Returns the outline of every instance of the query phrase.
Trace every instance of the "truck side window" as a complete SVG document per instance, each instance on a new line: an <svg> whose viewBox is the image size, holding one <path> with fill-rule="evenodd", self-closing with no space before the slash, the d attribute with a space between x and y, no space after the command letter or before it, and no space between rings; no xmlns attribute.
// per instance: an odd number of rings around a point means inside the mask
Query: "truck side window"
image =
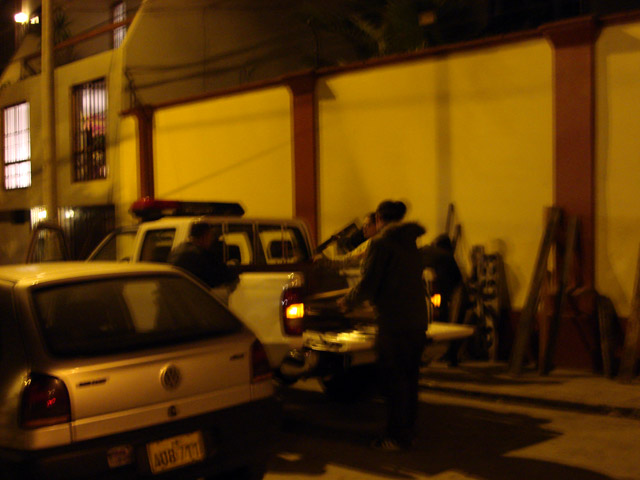
<svg viewBox="0 0 640 480"><path fill-rule="evenodd" d="M299 229L294 226L289 226L285 225L283 232L285 238L290 238L293 248L290 252L290 254L287 258L287 263L293 263L305 261L310 259L310 255L304 235Z"/></svg>
<svg viewBox="0 0 640 480"><path fill-rule="evenodd" d="M140 256L140 261L145 262L166 263L170 252L172 248L173 242L175 235L175 229L162 229L160 230L150 230L145 233L145 235Z"/></svg>
<svg viewBox="0 0 640 480"><path fill-rule="evenodd" d="M295 228L290 226L274 225L267 225L263 224L258 226L259 245L263 250L267 265L280 264L287 264L300 262L308 258L308 253L301 232Z"/></svg>
<svg viewBox="0 0 640 480"><path fill-rule="evenodd" d="M228 224L226 231L222 236L224 253L225 253L225 263L232 265L250 265L254 263L253 240L253 226L250 224Z"/></svg>
<svg viewBox="0 0 640 480"><path fill-rule="evenodd" d="M136 232L135 230L116 230L108 235L90 256L88 260L93 261L130 261L132 257L132 253L134 248Z"/></svg>

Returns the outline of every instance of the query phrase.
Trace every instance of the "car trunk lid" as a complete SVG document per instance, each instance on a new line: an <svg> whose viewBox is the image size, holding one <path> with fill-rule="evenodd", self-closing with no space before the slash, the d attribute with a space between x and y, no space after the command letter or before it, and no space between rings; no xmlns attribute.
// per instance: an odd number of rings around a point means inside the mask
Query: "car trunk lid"
<svg viewBox="0 0 640 480"><path fill-rule="evenodd" d="M147 355L120 356L116 359L98 359L85 367L65 368L53 373L65 382L70 395L72 416L72 440L78 441L145 427L201 414L250 401L250 348L253 336L246 333L199 343L166 352Z"/></svg>

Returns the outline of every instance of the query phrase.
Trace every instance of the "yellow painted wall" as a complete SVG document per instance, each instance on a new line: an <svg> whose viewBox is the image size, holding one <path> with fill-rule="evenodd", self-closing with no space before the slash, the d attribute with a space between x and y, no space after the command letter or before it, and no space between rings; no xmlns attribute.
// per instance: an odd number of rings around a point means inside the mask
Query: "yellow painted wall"
<svg viewBox="0 0 640 480"><path fill-rule="evenodd" d="M596 286L599 292L612 298L619 315L629 316L640 243L640 196L637 191L640 184L640 116L638 109L640 102L640 23L603 28L596 45L596 77L597 99L596 159L597 165L596 204L597 217L596 244Z"/></svg>
<svg viewBox="0 0 640 480"><path fill-rule="evenodd" d="M117 67L122 62L109 51L56 68L55 73L55 102L57 177L57 192L58 206L97 205L111 203L114 195L113 175L109 174L107 179L84 182L72 182L71 166L72 152L72 90L74 86L103 77L107 78L109 109L107 125L107 162L111 172L118 169L117 160L117 148L113 148L118 142L117 132L121 105L121 69ZM1 208L29 208L42 204L42 161L43 157L42 130L41 77L37 75L5 87L0 98L0 107L23 101L30 101L32 178L32 187L23 190L0 193Z"/></svg>
<svg viewBox="0 0 640 480"><path fill-rule="evenodd" d="M552 69L551 48L543 39L423 60L412 63L337 75L323 80L319 85L319 174L321 239L327 238L335 230L372 209L384 198L404 199L411 207L407 218L420 220L429 230L425 240L430 241L444 230L448 203L454 203L463 234L458 256L466 269L471 245L481 244L489 251L499 251L504 254L513 306L520 309L524 301L543 229L544 209L553 203Z"/></svg>
<svg viewBox="0 0 640 480"><path fill-rule="evenodd" d="M102 205L121 202L128 203L126 208L118 206L118 210L126 211L136 193L120 193L121 188L132 190L131 183L137 181L137 174L127 169L127 162L136 163L133 133L121 140L120 112L122 108L122 67L121 53L110 51L55 68L55 94L57 181L57 201L59 207ZM72 148L72 90L74 86L103 77L107 79L108 98L107 139L107 162L109 170L107 179L84 182L72 182L71 170ZM7 191L0 187L0 210L20 209L29 209L43 204L42 168L43 156L42 132L43 116L41 100L42 87L40 74L6 85L0 92L0 108L26 101L30 102L30 130L32 173L32 184L29 188ZM21 226L6 225L1 230L0 241L3 245L0 252L0 263L20 261L24 258L23 251L28 241L30 232L28 223ZM120 223L125 214L120 214L116 221ZM132 223L129 218L123 223Z"/></svg>
<svg viewBox="0 0 640 480"><path fill-rule="evenodd" d="M156 112L154 130L155 185L157 198L199 200L240 201L249 216L291 216L293 212L292 149L290 110L290 93L284 86L220 99L215 99L163 109Z"/></svg>
<svg viewBox="0 0 640 480"><path fill-rule="evenodd" d="M113 172L108 173L107 179L95 180L84 182L72 182L72 114L72 90L74 86L104 77L107 81L109 112L107 127L107 164L111 170L113 158L113 152L110 147L114 145L116 138L113 133L117 131L116 118L120 110L118 100L113 98L114 94L119 97L119 91L110 89L113 79L109 76L112 69L113 51L108 51L101 54L89 57L55 69L56 121L56 156L58 160L57 176L58 186L58 206L85 205L98 205L110 203L113 196ZM115 69L119 77L119 69Z"/></svg>

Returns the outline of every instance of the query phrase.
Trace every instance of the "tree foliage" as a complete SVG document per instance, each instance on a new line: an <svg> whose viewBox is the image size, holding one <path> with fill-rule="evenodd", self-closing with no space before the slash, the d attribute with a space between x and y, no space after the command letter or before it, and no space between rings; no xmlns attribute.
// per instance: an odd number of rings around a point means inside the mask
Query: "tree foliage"
<svg viewBox="0 0 640 480"><path fill-rule="evenodd" d="M486 28L488 20L488 0L328 0L322 3L310 1L301 7L302 14L307 16L307 23L319 31L340 35L345 40L354 48L358 57L362 59L418 50L425 47L447 42L467 39L476 37ZM420 21L430 15L434 22Z"/></svg>

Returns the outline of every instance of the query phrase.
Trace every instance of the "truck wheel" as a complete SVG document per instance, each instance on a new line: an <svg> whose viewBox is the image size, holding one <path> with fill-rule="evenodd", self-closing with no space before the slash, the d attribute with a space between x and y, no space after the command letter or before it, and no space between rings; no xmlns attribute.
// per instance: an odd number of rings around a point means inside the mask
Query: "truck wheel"
<svg viewBox="0 0 640 480"><path fill-rule="evenodd" d="M206 480L262 480L266 472L266 464L257 464L255 465L247 466L231 472L225 474L217 475L210 477L206 477Z"/></svg>
<svg viewBox="0 0 640 480"><path fill-rule="evenodd" d="M498 343L497 326L496 317L491 311L486 310L481 318L475 311L469 310L465 316L464 324L475 326L475 333L468 341L466 350L471 358L477 360L486 360L497 361Z"/></svg>
<svg viewBox="0 0 640 480"><path fill-rule="evenodd" d="M343 402L351 402L359 399L372 393L375 387L376 369L375 365L362 365L364 366L353 367L347 370L335 373L321 378L320 382L325 393L332 399Z"/></svg>

